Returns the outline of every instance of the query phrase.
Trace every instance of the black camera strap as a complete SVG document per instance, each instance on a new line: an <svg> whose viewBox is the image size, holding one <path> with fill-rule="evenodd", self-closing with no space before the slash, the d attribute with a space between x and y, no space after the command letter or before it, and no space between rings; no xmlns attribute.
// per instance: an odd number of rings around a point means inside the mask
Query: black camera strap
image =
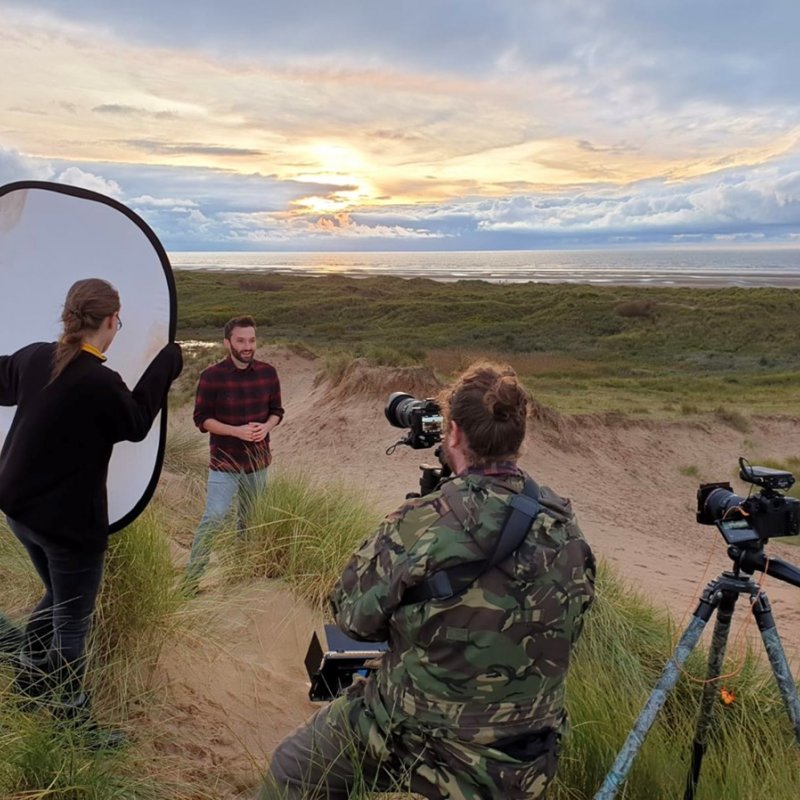
<svg viewBox="0 0 800 800"><path fill-rule="evenodd" d="M400 605L414 604L431 600L444 600L459 595L467 589L483 574L510 556L522 544L541 508L539 503L540 493L539 486L529 477L525 475L525 482L521 493L514 495L510 502L506 518L492 554L487 559L460 564L450 568L437 571L420 583L405 590Z"/></svg>

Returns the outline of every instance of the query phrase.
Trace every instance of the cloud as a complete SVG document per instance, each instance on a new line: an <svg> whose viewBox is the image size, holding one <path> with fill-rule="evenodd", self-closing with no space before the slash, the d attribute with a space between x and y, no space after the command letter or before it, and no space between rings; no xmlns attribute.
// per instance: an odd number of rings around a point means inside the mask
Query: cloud
<svg viewBox="0 0 800 800"><path fill-rule="evenodd" d="M211 145L196 143L168 143L156 140L140 139L131 139L126 142L135 148L154 154L179 155L203 155L226 156L259 156L264 154L262 150L218 145Z"/></svg>
<svg viewBox="0 0 800 800"><path fill-rule="evenodd" d="M161 120L176 119L180 116L175 112L169 111L154 111L142 108L119 104L102 104L91 108L92 112L96 113L123 117L138 116L146 116Z"/></svg>
<svg viewBox="0 0 800 800"><path fill-rule="evenodd" d="M117 199L122 198L122 191L118 183L113 180L108 180L102 177L73 166L62 171L56 178L56 182L74 186L97 192L111 197Z"/></svg>
<svg viewBox="0 0 800 800"><path fill-rule="evenodd" d="M436 232L422 228L416 228L397 224L391 225L384 224L374 225L363 224L356 222L350 214L343 212L338 214L322 216L304 224L309 227L311 232L324 235L351 238L368 238L395 239L400 238L423 239L433 239L446 237L450 235L442 232Z"/></svg>
<svg viewBox="0 0 800 800"><path fill-rule="evenodd" d="M0 185L23 180L51 180L53 173L53 167L46 161L30 157L12 149L0 147Z"/></svg>
<svg viewBox="0 0 800 800"><path fill-rule="evenodd" d="M800 100L797 76L800 56L795 40L800 21L800 6L793 0L763 0L758 5L746 0L606 0L589 3L582 0L505 0L439 0L433 3L399 0L390 4L343 0L333 4L318 0L297 0L287 3L241 0L224 4L209 0L140 0L139 4L109 3L104 0L70 0L69 23L91 26L123 39L157 47L232 54L238 59L270 60L274 63L321 64L406 70L492 79L526 72L532 77L557 74L573 85L575 96L621 97L673 107L698 99L736 106ZM64 0L37 0L37 14L64 15ZM24 0L5 0L22 15L31 14Z"/></svg>
<svg viewBox="0 0 800 800"><path fill-rule="evenodd" d="M621 234L645 236L657 233L670 237L701 234L711 239L722 236L752 237L765 238L770 231L785 234L790 227L800 227L800 171L782 176L776 167L734 172L714 177L678 183L647 181L623 191L615 190L550 197L522 196L460 205L461 211L469 214L483 231L525 234L602 234L609 237Z"/></svg>
<svg viewBox="0 0 800 800"><path fill-rule="evenodd" d="M342 191L354 189L328 183L291 181L256 173L241 175L230 170L106 163L77 164L33 158L14 151L0 149L0 176L7 180L52 179L89 188L120 199L147 220L170 250L218 249L486 249L554 247L639 246L652 243L685 244L794 243L800 234L800 156L784 157L756 167L735 167L683 181L652 179L625 185L574 186L541 192L522 184L500 197L467 196L434 203L383 201L380 206L366 205L339 212L313 214L314 198L336 205L347 200Z"/></svg>
<svg viewBox="0 0 800 800"><path fill-rule="evenodd" d="M627 183L647 177L679 179L739 164L754 164L797 149L800 132L800 83L782 78L800 68L800 48L771 46L765 6L749 9L731 0L738 16L755 21L752 26L730 20L730 3L693 4L674 0L685 13L669 15L666 0L603 0L589 4L571 0L462 1L367 3L345 0L334 5L306 0L285 4L240 0L225 6L205 0L143 1L135 7L92 0L75 0L66 21L63 2L42 0L34 13L26 3L5 1L4 8L17 8L0 34L5 79L0 86L0 104L10 111L3 124L27 150L75 162L176 163L272 172L284 178L298 177L298 171L334 174L338 164L330 150L345 146L357 155L348 176L370 184L372 196L448 200L470 191L488 197L582 183ZM766 1L789 22L800 15L789 2ZM688 20L703 34L684 30Z"/></svg>

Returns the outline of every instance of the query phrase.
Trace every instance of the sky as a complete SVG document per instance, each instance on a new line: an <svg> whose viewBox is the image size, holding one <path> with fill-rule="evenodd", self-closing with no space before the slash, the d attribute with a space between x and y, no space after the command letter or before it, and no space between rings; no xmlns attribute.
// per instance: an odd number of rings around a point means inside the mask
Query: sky
<svg viewBox="0 0 800 800"><path fill-rule="evenodd" d="M800 246L800 4L795 0L452 0L226 0L0 0L0 184L23 180L57 181L99 191L127 204L151 225L169 250L454 250L669 246Z"/></svg>

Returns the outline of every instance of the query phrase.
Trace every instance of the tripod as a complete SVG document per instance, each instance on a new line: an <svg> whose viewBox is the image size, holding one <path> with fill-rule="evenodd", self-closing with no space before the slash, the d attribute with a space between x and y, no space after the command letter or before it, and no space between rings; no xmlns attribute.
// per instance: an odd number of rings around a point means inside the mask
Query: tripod
<svg viewBox="0 0 800 800"><path fill-rule="evenodd" d="M693 618L682 635L672 656L593 800L613 800L625 780L649 730L679 678L682 667L715 610L717 615L708 657L707 676L701 699L700 710L692 750L691 765L683 800L693 800L712 724L717 681L721 672L735 604L740 595L747 595L779 689L800 746L800 699L776 628L768 598L750 578L756 569L800 588L800 569L780 559L768 559L763 552L764 541L729 546L728 554L734 562L734 571L726 571L708 584L702 594Z"/></svg>

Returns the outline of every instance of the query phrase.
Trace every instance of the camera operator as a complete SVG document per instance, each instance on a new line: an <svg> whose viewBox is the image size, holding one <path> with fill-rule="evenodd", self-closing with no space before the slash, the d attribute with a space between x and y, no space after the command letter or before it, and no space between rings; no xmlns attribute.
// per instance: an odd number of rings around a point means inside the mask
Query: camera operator
<svg viewBox="0 0 800 800"><path fill-rule="evenodd" d="M444 452L455 476L430 494L403 503L353 555L331 597L337 622L346 634L358 640L389 642L377 670L355 684L277 746L260 798L349 798L351 790L388 791L407 788L428 798L541 798L555 773L560 738L565 728L564 687L571 652L594 594L594 559L566 500L538 486L539 511L521 543L507 558L481 572L468 587L445 599L420 599L417 590L433 573L487 560L500 539L511 500L522 492L527 478L515 463L525 435L528 395L511 369L482 363L467 370L442 397Z"/></svg>

